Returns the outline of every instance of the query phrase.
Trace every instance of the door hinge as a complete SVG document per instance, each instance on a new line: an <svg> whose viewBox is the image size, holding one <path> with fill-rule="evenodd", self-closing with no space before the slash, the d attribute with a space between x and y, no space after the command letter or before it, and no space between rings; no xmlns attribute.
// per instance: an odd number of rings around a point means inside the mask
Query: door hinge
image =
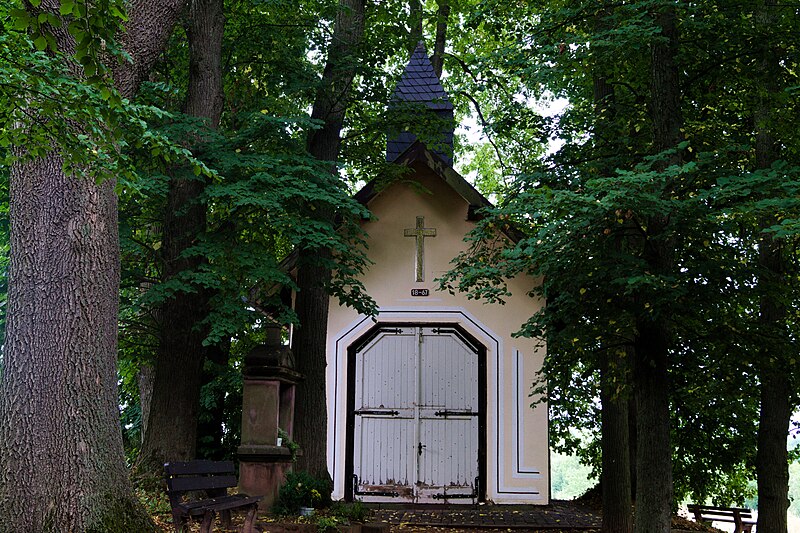
<svg viewBox="0 0 800 533"><path fill-rule="evenodd" d="M354 414L359 416L368 415L382 415L395 416L399 414L399 411L395 410L371 410L363 409L361 410L354 411Z"/></svg>

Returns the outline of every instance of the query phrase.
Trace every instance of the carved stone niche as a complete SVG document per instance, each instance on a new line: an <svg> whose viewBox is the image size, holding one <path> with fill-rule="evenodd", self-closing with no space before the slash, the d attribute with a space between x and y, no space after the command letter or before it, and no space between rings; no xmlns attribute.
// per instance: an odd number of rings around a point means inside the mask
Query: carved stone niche
<svg viewBox="0 0 800 533"><path fill-rule="evenodd" d="M278 428L282 429L291 437L293 433L293 422L296 384L303 378L294 368L294 357L289 347L282 343L282 328L276 325L268 328L266 344L255 347L244 359L243 378L243 398L241 442L238 452L240 463L239 489L246 494L264 496L260 503L260 508L267 509L272 505L286 473L292 466L292 455L285 442L277 446Z"/></svg>

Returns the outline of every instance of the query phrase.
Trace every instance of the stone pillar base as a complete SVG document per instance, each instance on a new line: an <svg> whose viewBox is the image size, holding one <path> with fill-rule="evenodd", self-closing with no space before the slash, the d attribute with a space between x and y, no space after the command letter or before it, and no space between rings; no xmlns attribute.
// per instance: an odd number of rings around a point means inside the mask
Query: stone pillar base
<svg viewBox="0 0 800 533"><path fill-rule="evenodd" d="M292 469L293 463L290 450L284 447L261 445L239 446L238 453L240 460L239 485L239 491L252 496L264 496L259 503L259 510L264 511L271 508L277 496L279 488L283 484L285 473Z"/></svg>

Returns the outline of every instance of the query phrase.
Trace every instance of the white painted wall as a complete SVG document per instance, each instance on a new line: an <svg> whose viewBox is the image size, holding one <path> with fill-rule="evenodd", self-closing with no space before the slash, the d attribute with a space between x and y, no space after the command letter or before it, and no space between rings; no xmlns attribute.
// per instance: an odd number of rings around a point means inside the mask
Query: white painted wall
<svg viewBox="0 0 800 533"><path fill-rule="evenodd" d="M393 184L372 200L369 207L378 219L364 224L369 236L369 255L374 264L363 279L366 289L380 306L380 322L437 323L459 324L487 347L487 498L497 503L549 503L547 412L544 403L531 408L530 388L543 361L544 349L531 340L511 336L543 303L526 296L536 280L522 277L510 281L511 296L505 305L490 305L436 290L435 279L448 270L450 261L464 248L463 238L473 225L466 219L468 203L426 166L415 162L416 178L427 193L405 182ZM329 422L328 429L329 467L334 478L334 498L344 498L345 432L347 387L347 346L374 325L373 321L341 306L333 299L328 323L328 358ZM436 228L436 236L425 238L425 282L415 282L415 238L404 237L404 228L415 228L416 216L424 216L425 228ZM429 297L411 297L413 288L430 288Z"/></svg>

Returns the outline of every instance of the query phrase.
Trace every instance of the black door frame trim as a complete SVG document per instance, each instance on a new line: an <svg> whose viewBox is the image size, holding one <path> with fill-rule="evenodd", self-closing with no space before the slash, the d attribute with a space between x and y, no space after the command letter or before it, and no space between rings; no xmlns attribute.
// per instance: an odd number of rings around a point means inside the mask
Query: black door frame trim
<svg viewBox="0 0 800 533"><path fill-rule="evenodd" d="M459 324L444 322L386 322L375 325L349 345L347 349L347 404L345 454L345 501L353 501L355 488L353 481L354 467L355 391L355 371L356 353L382 332L396 333L398 328L407 327L431 327L441 329L443 333L453 333L470 347L475 349L478 357L478 470L477 501L484 502L486 498L487 462L486 458L487 442L487 348Z"/></svg>

